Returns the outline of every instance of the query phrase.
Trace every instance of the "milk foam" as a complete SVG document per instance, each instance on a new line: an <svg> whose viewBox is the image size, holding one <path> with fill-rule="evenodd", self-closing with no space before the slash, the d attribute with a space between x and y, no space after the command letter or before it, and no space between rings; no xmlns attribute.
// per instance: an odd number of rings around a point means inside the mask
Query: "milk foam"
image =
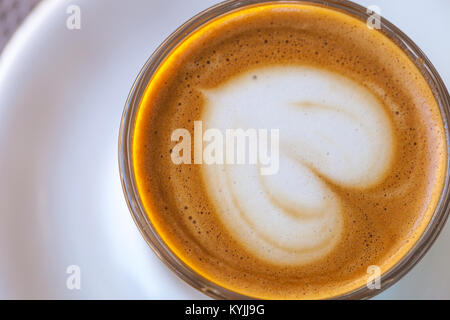
<svg viewBox="0 0 450 320"><path fill-rule="evenodd" d="M328 184L328 180L339 186L355 188L369 188L380 182L389 168L393 151L393 137L390 119L375 96L364 87L342 76L326 71L308 67L292 66L288 67L270 67L252 71L236 77L220 87L203 91L207 101L202 116L204 128L231 129L280 129L280 169L278 174L271 176L260 176L258 165L203 165L201 169L209 197L216 207L222 221L234 238L253 254L268 262L276 264L305 264L323 257L333 249L339 241L343 227L342 202Z"/></svg>

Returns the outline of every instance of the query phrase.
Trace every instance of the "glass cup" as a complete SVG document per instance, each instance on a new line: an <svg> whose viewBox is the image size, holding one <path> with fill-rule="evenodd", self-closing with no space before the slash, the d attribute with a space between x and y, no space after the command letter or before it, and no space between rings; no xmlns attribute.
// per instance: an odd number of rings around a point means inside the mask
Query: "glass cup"
<svg viewBox="0 0 450 320"><path fill-rule="evenodd" d="M119 162L122 184L125 196L133 218L141 233L149 245L160 259L178 276L192 286L210 297L218 299L250 299L252 298L228 290L213 283L199 275L183 263L167 246L155 230L146 214L137 190L134 174L131 148L136 115L143 95L151 78L165 57L179 44L196 30L213 19L237 9L252 5L273 2L294 2L315 4L330 7L355 17L363 21L368 21L370 11L360 5L344 0L318 0L296 1L268 0L230 0L221 3L202 12L185 23L163 42L148 60L142 69L133 85L125 106L121 124L119 142ZM382 289L378 290L372 290L365 286L351 292L346 293L332 299L368 299L387 289L399 280L416 265L430 248L438 236L445 224L449 213L449 176L448 169L450 165L448 160L445 185L437 208L428 226L413 248L393 267L381 276ZM440 107L445 126L447 142L449 140L448 123L450 119L450 96L439 74L425 55L412 40L390 22L383 18L380 22L380 30L400 47L407 54L420 70L429 84Z"/></svg>

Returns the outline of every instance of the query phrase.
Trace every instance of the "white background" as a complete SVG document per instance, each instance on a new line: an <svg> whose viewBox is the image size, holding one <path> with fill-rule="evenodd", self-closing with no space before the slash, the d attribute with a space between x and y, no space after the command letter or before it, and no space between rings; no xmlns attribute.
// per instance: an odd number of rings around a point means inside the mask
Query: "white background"
<svg viewBox="0 0 450 320"><path fill-rule="evenodd" d="M117 159L117 141L121 115L130 87L142 66L158 44L187 19L217 2L212 0L93 0L76 1L44 0L21 27L0 58L0 298L96 298L201 299L205 297L178 279L160 262L143 241L132 220L124 201L119 178ZM405 32L423 49L439 71L446 84L450 84L449 42L450 24L450 1L446 0L358 0L364 6L379 5L383 15ZM434 246L418 266L394 287L378 298L450 298L450 224ZM72 292L66 288L66 267L73 264L80 265L82 273L82 290ZM66 9L69 4L79 4L82 15L82 30L70 31L66 28Z"/></svg>

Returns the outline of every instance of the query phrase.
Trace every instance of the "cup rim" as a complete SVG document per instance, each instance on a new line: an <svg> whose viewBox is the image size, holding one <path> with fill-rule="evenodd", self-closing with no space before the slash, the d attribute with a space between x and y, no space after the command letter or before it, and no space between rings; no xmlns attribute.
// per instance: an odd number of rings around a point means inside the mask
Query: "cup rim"
<svg viewBox="0 0 450 320"><path fill-rule="evenodd" d="M125 105L120 126L118 149L120 177L125 198L132 216L139 230L149 246L163 263L173 271L176 275L194 288L214 299L256 299L251 297L232 291L214 283L195 272L173 253L156 231L148 217L138 193L133 169L132 152L133 131L137 113L144 92L153 75L163 61L172 51L179 44L187 38L195 31L214 19L235 10L254 5L272 3L301 3L329 7L367 22L370 15L365 7L350 1L343 0L228 0L211 7L201 12L183 24L166 39L147 60L133 84ZM438 72L422 50L404 33L389 21L381 17L381 31L404 51L415 64L427 81L440 108L445 130L447 145L447 164L445 181L440 199L436 209L428 225L413 247L392 267L381 275L382 288L378 290L371 290L364 286L339 296L329 297L329 299L369 299L388 289L405 275L420 261L436 240L447 221L450 210L449 170L450 166L449 147L450 135L448 125L450 118L450 97L447 89Z"/></svg>

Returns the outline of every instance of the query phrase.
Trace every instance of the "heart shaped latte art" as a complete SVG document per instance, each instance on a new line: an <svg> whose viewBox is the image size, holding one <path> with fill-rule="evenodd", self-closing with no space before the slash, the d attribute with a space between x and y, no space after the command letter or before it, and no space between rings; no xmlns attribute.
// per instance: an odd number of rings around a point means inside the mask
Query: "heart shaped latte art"
<svg viewBox="0 0 450 320"><path fill-rule="evenodd" d="M214 128L224 132L228 129L279 129L279 171L273 175L261 175L259 164L223 164L205 165L201 167L204 183L222 221L232 236L250 252L264 260L275 264L294 265L310 263L327 255L339 242L344 226L342 199L334 193L328 182L344 187L365 189L380 183L385 177L390 165L393 152L393 138L391 122L383 106L368 89L341 75L310 67L291 66L287 67L270 67L245 73L214 89L202 90L207 101L202 116L204 130Z"/></svg>

